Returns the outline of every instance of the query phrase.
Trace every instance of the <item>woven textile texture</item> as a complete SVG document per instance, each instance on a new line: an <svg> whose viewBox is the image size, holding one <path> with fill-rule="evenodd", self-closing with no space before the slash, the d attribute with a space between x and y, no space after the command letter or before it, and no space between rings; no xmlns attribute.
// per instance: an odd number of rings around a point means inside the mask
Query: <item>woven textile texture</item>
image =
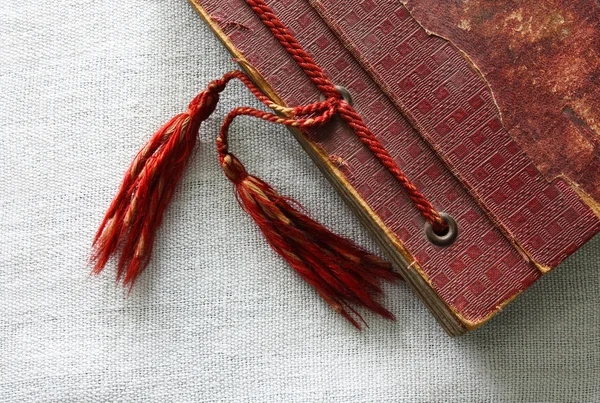
<svg viewBox="0 0 600 403"><path fill-rule="evenodd" d="M260 106L238 82L227 89L215 114L202 127L200 147L180 185L159 232L153 260L130 295L115 285L112 264L100 277L90 277L87 263L92 237L133 156L161 123L187 106L188 101L212 79L235 67L225 50L184 0L59 0L41 3L4 0L0 5L0 291L0 402L70 401L331 402L533 402L600 401L600 238L594 239L480 330L458 339L449 339L406 285L386 285L386 304L399 319L394 323L366 314L370 327L361 333L336 314L266 245L255 225L237 205L230 184L217 165L214 139L225 113L237 105ZM374 243L285 129L242 117L232 127L231 149L244 161L248 169L303 204L313 217L376 252Z"/></svg>

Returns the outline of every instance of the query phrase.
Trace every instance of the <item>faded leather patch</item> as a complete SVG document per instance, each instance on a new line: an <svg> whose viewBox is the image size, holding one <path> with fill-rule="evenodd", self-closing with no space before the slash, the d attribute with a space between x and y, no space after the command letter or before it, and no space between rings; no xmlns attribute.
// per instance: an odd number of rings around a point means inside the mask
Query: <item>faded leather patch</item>
<svg viewBox="0 0 600 403"><path fill-rule="evenodd" d="M490 86L501 112L504 126L545 176L550 180L563 175L576 184L594 199L596 203L600 203L600 4L594 0L544 0L540 1L524 0L408 0L403 2L424 28L451 41L466 54L479 70Z"/></svg>

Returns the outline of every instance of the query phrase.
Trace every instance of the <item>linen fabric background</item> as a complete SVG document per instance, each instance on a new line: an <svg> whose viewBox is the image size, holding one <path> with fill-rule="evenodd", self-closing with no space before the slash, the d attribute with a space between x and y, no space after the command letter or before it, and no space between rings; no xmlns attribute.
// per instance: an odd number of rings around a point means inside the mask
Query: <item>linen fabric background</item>
<svg viewBox="0 0 600 403"><path fill-rule="evenodd" d="M226 112L235 106L259 104L239 83L227 89L215 114L202 126L200 147L180 185L159 232L152 263L130 294L115 285L113 264L100 277L90 277L87 263L92 237L133 156L161 123L186 108L188 101L210 81L234 67L227 52L184 0L66 0L39 2L3 0L0 11L0 401L28 401L368 402L551 402L600 401L600 237L592 241L483 328L464 337L450 340L406 285L386 286L386 304L399 317L396 323L365 314L371 327L359 333L333 311L267 246L255 225L236 203L231 186L217 166L214 139ZM250 169L284 193L295 197L316 218L375 252L379 250L286 129L243 117L233 125L232 149Z"/></svg>

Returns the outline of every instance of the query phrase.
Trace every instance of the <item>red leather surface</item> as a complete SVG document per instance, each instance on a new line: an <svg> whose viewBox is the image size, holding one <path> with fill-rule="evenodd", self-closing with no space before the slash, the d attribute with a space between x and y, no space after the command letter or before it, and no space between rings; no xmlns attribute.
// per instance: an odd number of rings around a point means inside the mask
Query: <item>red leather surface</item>
<svg viewBox="0 0 600 403"><path fill-rule="evenodd" d="M448 212L457 219L460 229L459 240L449 248L434 247L423 235L424 222L401 188L348 128L338 124L324 128L311 136L327 153L344 162L342 170L350 183L414 256L434 288L444 301L469 321L476 323L486 319L498 306L526 288L542 274L525 260L485 211L494 209L496 217L510 219L502 223L518 233L522 242L546 264L556 265L598 230L598 221L564 183L547 184L516 145L503 131L489 92L479 84L446 44L430 42L426 33L410 23L410 17L399 2L382 2L375 7L373 2L349 1L342 7L333 6L326 10L341 24L352 24L359 29L342 42L306 0L267 1L282 22L288 26L305 49L309 51L334 82L349 88L355 98L355 108L405 172L440 211ZM201 0L202 6L219 21L223 30L235 45L258 70L289 106L314 102L320 95L303 73L242 0ZM407 104L406 115L419 124L422 134L418 132L369 74L376 76L378 66L399 76L386 76L400 93L394 102ZM369 69L364 69L346 47L367 53L361 62ZM408 53L400 58L406 45L418 50L418 59ZM482 195L479 201L468 192L475 187ZM382 42L382 30L393 33L386 42ZM380 7L393 7L379 17ZM392 55L394 66L387 65L387 55ZM462 184L456 174L466 181Z"/></svg>
<svg viewBox="0 0 600 403"><path fill-rule="evenodd" d="M490 85L502 114L505 127L545 176L550 179L564 174L581 187L600 204L600 52L600 1L594 0L473 0L469 1L405 0L405 4L414 16L427 30L448 39L466 53L477 66Z"/></svg>

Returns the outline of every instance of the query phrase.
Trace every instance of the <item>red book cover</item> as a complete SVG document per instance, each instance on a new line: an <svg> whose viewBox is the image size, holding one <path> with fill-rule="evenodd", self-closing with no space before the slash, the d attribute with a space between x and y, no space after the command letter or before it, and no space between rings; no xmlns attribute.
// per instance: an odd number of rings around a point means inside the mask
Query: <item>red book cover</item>
<svg viewBox="0 0 600 403"><path fill-rule="evenodd" d="M426 237L423 220L397 182L345 124L337 122L296 137L383 246L391 260L451 336L477 328L592 237L600 229L598 145L600 70L597 58L599 8L590 0L551 3L543 11L531 2L522 1L524 7L515 7L513 2L452 2L372 0L271 0L266 3L333 82L348 89L357 112L400 167L435 207L455 218L460 234L451 246L439 247ZM264 92L270 97L289 106L311 104L321 97L318 90L244 0L191 0L196 9ZM542 12L545 27L535 26Z"/></svg>

